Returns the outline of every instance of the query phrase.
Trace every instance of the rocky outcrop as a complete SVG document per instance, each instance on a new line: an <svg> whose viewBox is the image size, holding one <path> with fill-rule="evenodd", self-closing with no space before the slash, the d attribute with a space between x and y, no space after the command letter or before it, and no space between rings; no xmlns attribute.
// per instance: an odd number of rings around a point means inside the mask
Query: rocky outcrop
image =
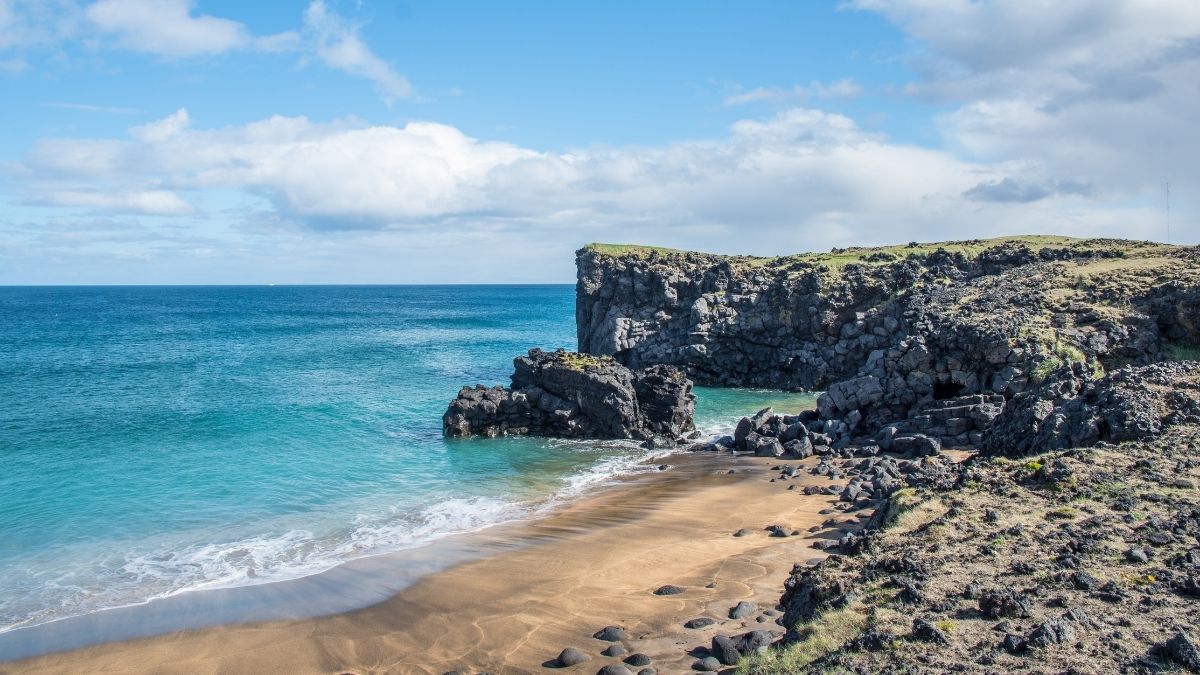
<svg viewBox="0 0 1200 675"><path fill-rule="evenodd" d="M533 348L528 355L515 358L511 387L464 387L443 416L443 429L446 436L472 436L534 435L574 438L594 438L639 439L661 444L671 444L694 430L693 418L695 401L691 382L679 369L669 366L657 366L634 372L611 359L564 351L548 352Z"/></svg>
<svg viewBox="0 0 1200 675"><path fill-rule="evenodd" d="M1066 365L1039 387L1016 396L998 417L982 445L989 454L1020 456L1075 447L1091 446L1099 442L1118 442L1150 439L1159 435L1168 427L1184 424L1200 424L1200 362L1189 361L1121 368L1099 379L1079 364Z"/></svg>
<svg viewBox="0 0 1200 675"><path fill-rule="evenodd" d="M577 322L580 350L610 356L633 368L660 363L677 365L702 384L822 390L816 432L828 434L835 444L883 434L878 440L918 433L953 446L977 445L1009 399L1041 383L1048 374L1071 362L1095 370L1154 362L1175 346L1197 344L1195 309L1200 292L1200 250L1126 241L1019 238L992 242L975 241L763 259L641 249L590 247L578 251Z"/></svg>

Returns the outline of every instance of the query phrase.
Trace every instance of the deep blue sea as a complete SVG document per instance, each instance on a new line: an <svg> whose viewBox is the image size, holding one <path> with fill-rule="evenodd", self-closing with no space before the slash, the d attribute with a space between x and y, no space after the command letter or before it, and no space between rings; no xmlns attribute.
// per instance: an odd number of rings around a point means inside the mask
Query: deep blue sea
<svg viewBox="0 0 1200 675"><path fill-rule="evenodd" d="M197 589L254 584L317 573L348 559L418 546L442 537L534 515L621 473L648 470L649 452L629 443L509 439L443 440L439 418L463 384L507 384L514 356L533 348L575 347L574 286L231 287L104 287L0 288L0 631ZM769 401L798 407L803 396L698 389L700 428L715 434Z"/></svg>

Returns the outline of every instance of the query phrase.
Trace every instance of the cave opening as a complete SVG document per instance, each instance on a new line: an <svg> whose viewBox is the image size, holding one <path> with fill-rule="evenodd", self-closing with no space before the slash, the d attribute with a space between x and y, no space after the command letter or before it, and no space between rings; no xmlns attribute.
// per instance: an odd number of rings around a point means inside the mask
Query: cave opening
<svg viewBox="0 0 1200 675"><path fill-rule="evenodd" d="M941 400L953 398L961 395L964 388L963 384L948 381L936 380L933 386L933 395L935 400Z"/></svg>

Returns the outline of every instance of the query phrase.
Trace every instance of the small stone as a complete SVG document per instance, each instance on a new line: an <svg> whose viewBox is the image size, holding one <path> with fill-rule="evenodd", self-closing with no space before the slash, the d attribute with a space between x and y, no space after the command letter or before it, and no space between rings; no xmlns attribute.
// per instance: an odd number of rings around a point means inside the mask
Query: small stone
<svg viewBox="0 0 1200 675"><path fill-rule="evenodd" d="M692 668L697 671L704 672L716 672L720 670L722 666L721 662L711 656L709 656L698 660L692 664Z"/></svg>
<svg viewBox="0 0 1200 675"><path fill-rule="evenodd" d="M1138 548L1130 548L1125 553L1126 561L1133 563L1148 563L1149 557L1144 549Z"/></svg>
<svg viewBox="0 0 1200 675"><path fill-rule="evenodd" d="M623 660L626 664L639 667L644 666L648 666L652 660L649 656L643 653L634 653Z"/></svg>
<svg viewBox="0 0 1200 675"><path fill-rule="evenodd" d="M598 671L597 675L633 675L632 671L631 671L623 665L611 664L603 667Z"/></svg>
<svg viewBox="0 0 1200 675"><path fill-rule="evenodd" d="M735 537L744 537L749 535L754 531L749 528L741 528L732 535Z"/></svg>
<svg viewBox="0 0 1200 675"><path fill-rule="evenodd" d="M717 623L714 619L707 617L696 617L685 622L684 627L690 629L701 629L706 628Z"/></svg>
<svg viewBox="0 0 1200 675"><path fill-rule="evenodd" d="M684 588L674 585L664 585L655 590L652 594L659 596L667 596L681 594L685 592Z"/></svg>
<svg viewBox="0 0 1200 675"><path fill-rule="evenodd" d="M752 615L757 609L755 604L745 601L741 601L729 611L729 619L741 619Z"/></svg>
<svg viewBox="0 0 1200 675"><path fill-rule="evenodd" d="M949 644L949 640L945 633L933 624L921 618L916 618L913 622L912 634L915 639L927 642L933 642L941 644Z"/></svg>
<svg viewBox="0 0 1200 675"><path fill-rule="evenodd" d="M610 646L601 652L602 656L613 657L619 657L625 655L627 651L623 646L616 644Z"/></svg>
<svg viewBox="0 0 1200 675"><path fill-rule="evenodd" d="M561 667L568 667L580 664L591 659L588 655L581 650L574 647L567 647L561 651L556 660L557 664Z"/></svg>
<svg viewBox="0 0 1200 675"><path fill-rule="evenodd" d="M616 626L607 626L594 634L593 637L596 639L611 642L615 642L629 638L623 628Z"/></svg>

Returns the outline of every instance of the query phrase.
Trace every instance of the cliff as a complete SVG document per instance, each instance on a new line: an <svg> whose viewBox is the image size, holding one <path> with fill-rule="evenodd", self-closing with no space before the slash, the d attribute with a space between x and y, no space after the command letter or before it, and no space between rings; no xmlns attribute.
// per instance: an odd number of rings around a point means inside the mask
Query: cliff
<svg viewBox="0 0 1200 675"><path fill-rule="evenodd" d="M1200 341L1200 250L1143 242L1039 236L852 249L771 258L735 257L632 246L590 245L577 252L577 323L580 351L610 356L632 368L661 363L681 366L699 384L829 391L822 399L821 417L847 423L843 435L874 433L893 421L918 418L918 426L956 444L977 444L999 408L979 408L1017 396L1062 366L1078 362L1095 374L1195 350Z"/></svg>

